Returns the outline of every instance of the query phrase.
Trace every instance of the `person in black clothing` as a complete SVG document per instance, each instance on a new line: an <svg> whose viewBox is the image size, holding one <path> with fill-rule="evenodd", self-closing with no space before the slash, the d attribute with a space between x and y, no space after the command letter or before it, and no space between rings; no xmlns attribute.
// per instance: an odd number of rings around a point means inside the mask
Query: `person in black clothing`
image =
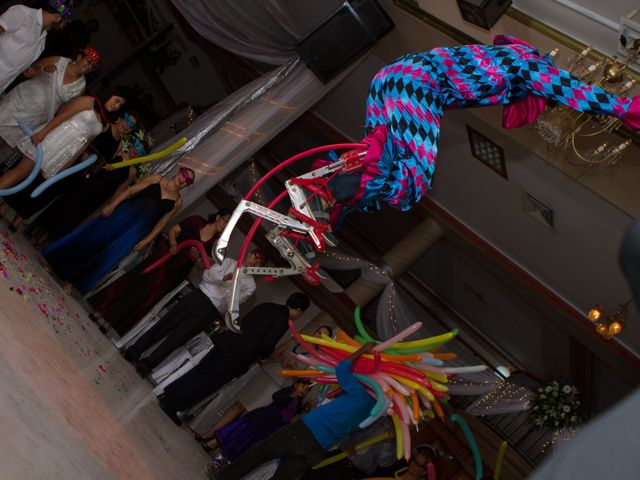
<svg viewBox="0 0 640 480"><path fill-rule="evenodd" d="M92 35L98 31L100 27L99 21L95 19L89 19L88 21L76 20L69 22L64 29L55 31L48 34L46 45L41 58L45 58L49 56L62 56L70 58L74 58L78 51L90 44Z"/></svg>
<svg viewBox="0 0 640 480"><path fill-rule="evenodd" d="M268 357L273 351L277 343L288 328L288 318L295 322L310 305L309 299L301 293L297 292L288 297L285 305L266 303L255 306L241 321L242 334L238 334L228 331L215 335L212 339L214 348L202 359L200 363L186 374L165 388L165 392L160 401L160 406L176 425L181 425L177 413L188 409L215 392L225 384L246 371L256 360Z"/></svg>

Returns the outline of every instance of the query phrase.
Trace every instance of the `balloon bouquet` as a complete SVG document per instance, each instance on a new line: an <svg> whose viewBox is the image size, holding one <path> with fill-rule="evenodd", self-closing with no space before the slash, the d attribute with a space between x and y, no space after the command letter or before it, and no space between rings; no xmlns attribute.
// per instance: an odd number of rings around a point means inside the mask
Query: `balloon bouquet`
<svg viewBox="0 0 640 480"><path fill-rule="evenodd" d="M353 314L358 334L353 338L342 331L338 332L336 341L324 335L320 338L301 334L290 320L289 327L295 339L308 355L293 354L299 361L310 366L304 370L282 370L282 374L287 376L304 377L318 383L328 385L330 390L326 398L333 398L341 393L335 373L336 365L367 342L377 343L372 354L364 356L356 361L353 368L356 377L376 400L369 417L359 425L363 429L385 415L391 416L395 430L397 458L411 459L411 448L410 425L417 426L422 419L437 417L444 421L445 415L441 405L449 399L447 384L450 377L456 374L484 371L485 365L461 367L445 367L443 362L456 358L456 354L438 350L458 334L458 329L440 335L413 341L402 341L421 328L423 322L417 322L386 341L375 340L366 331L361 321L360 310L358 306ZM323 466L338 460L330 458L315 467ZM377 441L386 440L387 435L378 435Z"/></svg>

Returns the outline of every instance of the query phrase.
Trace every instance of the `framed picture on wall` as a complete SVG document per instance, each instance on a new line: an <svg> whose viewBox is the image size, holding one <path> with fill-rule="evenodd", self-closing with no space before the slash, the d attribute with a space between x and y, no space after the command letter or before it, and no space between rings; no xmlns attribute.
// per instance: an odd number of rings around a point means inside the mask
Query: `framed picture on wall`
<svg viewBox="0 0 640 480"><path fill-rule="evenodd" d="M471 152L473 156L487 166L506 179L507 175L506 163L503 149L491 140L473 128L466 124Z"/></svg>

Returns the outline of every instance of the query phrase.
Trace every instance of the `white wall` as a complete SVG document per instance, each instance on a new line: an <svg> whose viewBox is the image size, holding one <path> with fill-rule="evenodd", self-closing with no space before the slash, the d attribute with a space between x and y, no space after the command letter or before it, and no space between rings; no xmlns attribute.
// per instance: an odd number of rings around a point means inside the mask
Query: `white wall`
<svg viewBox="0 0 640 480"><path fill-rule="evenodd" d="M630 291L617 262L617 254L622 236L633 220L598 196L509 139L509 130L494 130L462 110L446 112L442 128L442 136L433 190L430 197L486 240L580 310L586 311L597 303L620 303L630 298ZM471 156L465 127L467 123L504 148L507 162L508 180L502 177ZM550 231L523 211L522 191L530 192L555 210L556 226L555 232ZM640 352L640 324L632 319L619 339L635 352ZM631 312L631 317L638 318L636 312Z"/></svg>

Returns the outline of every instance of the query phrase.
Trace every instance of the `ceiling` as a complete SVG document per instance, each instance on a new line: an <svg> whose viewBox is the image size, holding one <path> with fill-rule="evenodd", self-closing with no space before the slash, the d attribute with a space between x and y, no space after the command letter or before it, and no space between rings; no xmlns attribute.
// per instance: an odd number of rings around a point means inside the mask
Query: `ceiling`
<svg viewBox="0 0 640 480"><path fill-rule="evenodd" d="M621 17L627 16L636 9L640 8L640 2L632 0L513 0L513 7L526 13L540 21L604 53L611 55L616 53L618 42L618 29Z"/></svg>

